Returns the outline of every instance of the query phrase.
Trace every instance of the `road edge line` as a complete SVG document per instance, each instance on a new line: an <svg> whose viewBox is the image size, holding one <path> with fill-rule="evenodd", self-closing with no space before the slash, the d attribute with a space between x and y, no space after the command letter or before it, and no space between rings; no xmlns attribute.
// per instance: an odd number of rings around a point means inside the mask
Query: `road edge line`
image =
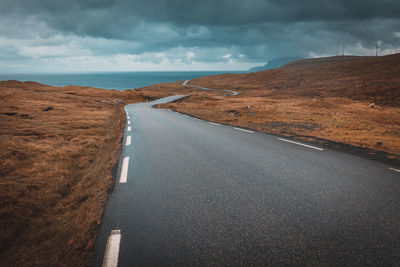
<svg viewBox="0 0 400 267"><path fill-rule="evenodd" d="M233 127L234 129L242 131L249 133L256 133L253 131L249 130L236 127Z"/></svg>
<svg viewBox="0 0 400 267"><path fill-rule="evenodd" d="M325 150L324 149L312 146L297 142L281 138L279 138L277 139L285 142L287 142L292 143L298 145L310 148L321 151Z"/></svg>
<svg viewBox="0 0 400 267"><path fill-rule="evenodd" d="M400 169L397 169L390 167L387 169L400 173Z"/></svg>

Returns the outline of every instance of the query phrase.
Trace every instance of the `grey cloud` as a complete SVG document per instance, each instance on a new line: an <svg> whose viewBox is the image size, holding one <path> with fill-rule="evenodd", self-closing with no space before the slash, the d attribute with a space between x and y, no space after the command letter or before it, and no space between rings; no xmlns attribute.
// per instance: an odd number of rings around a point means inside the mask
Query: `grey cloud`
<svg viewBox="0 0 400 267"><path fill-rule="evenodd" d="M75 18L72 14L87 13L97 14L107 9L108 17L120 18L128 15L147 19L152 21L169 22L186 25L190 24L211 25L237 25L279 21L300 21L364 19L381 18L397 18L400 11L400 4L395 0L382 0L378 1L372 0L305 0L301 1L295 0L208 0L196 1L174 0L145 0L140 1L124 0L68 0L2 0L2 9L4 13L39 14L53 14L57 17L62 14L72 15L71 20Z"/></svg>
<svg viewBox="0 0 400 267"><path fill-rule="evenodd" d="M70 42L78 42L73 46L82 51L89 49L95 55L130 54L140 55L145 54L141 59L157 63L162 62L161 58L150 59L147 53L166 52L171 61L175 57L185 62L196 61L213 62L229 60L220 56L230 53L230 58L238 61L257 62L279 57L294 56L307 56L311 53L323 55L335 53L337 43L354 47L358 45L371 50L379 40L383 49L396 49L400 47L400 40L395 33L400 31L400 0L383 0L379 1L365 0L289 0L208 0L196 1L174 0L149 0L143 1L116 0L0 0L0 38L25 40L31 46L60 45ZM194 52L194 56L187 59L186 52ZM18 51L17 47L13 50L7 45L7 51ZM3 52L1 59L6 58Z"/></svg>

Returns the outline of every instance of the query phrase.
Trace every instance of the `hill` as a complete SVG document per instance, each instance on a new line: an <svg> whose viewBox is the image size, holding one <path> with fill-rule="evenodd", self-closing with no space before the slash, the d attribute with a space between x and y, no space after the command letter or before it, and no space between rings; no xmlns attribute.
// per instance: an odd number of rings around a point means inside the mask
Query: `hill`
<svg viewBox="0 0 400 267"><path fill-rule="evenodd" d="M249 69L249 72L254 72L271 69L278 68L290 62L301 59L297 57L286 57L284 58L278 58L270 60L263 66L254 67Z"/></svg>
<svg viewBox="0 0 400 267"><path fill-rule="evenodd" d="M338 57L310 59L295 61L277 69L267 70L252 73L236 74L227 74L204 77L192 80L190 84L210 88L239 91L239 95L227 97L221 94L217 95L201 96L194 95L184 100L179 103L179 111L187 113L202 118L222 123L245 127L267 133L274 133L324 144L324 143L350 145L354 148L365 148L368 154L376 154L380 151L391 153L393 157L400 157L400 54L378 57ZM178 104L167 104L169 108L176 109Z"/></svg>
<svg viewBox="0 0 400 267"><path fill-rule="evenodd" d="M332 57L311 58L307 59L295 60L284 65L284 67L289 68L301 68L319 66L328 64L337 63L356 60L359 59L363 59L370 58L372 57L360 56L334 56Z"/></svg>

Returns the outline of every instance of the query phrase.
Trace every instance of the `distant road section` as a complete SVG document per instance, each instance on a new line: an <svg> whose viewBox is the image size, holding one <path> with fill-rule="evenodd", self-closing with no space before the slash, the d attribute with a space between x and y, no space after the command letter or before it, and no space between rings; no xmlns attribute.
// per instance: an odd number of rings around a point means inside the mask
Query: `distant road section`
<svg viewBox="0 0 400 267"><path fill-rule="evenodd" d="M191 81L189 80L187 80L183 82L182 85L189 87L196 88L201 90L212 91L218 91L231 93L229 94L232 96L239 94L237 91L229 90L222 90L210 88L200 87L202 86L191 85L187 84Z"/></svg>
<svg viewBox="0 0 400 267"><path fill-rule="evenodd" d="M103 262L117 262L119 266L156 266L163 265L196 266L280 265L391 266L400 263L400 173L383 164L344 153L248 130L209 122L166 110L151 108L155 104L176 100L185 96L177 96L151 102L126 106L126 110L131 122L131 131L126 131L123 144L130 135L130 144L124 147L117 176L122 176L122 183L117 183L107 204L96 247L94 266L101 266Z"/></svg>

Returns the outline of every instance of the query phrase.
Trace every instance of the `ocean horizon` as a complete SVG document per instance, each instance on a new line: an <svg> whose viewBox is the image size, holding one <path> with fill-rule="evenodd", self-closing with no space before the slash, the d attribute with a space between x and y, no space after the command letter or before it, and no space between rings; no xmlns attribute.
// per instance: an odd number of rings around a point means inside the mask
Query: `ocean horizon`
<svg viewBox="0 0 400 267"><path fill-rule="evenodd" d="M122 90L139 88L155 84L179 81L182 80L188 80L205 76L222 74L227 73L244 73L247 71L160 71L148 72L144 71L142 72L113 72L91 73L59 74L0 74L0 80L3 81L11 80L26 81L32 81L48 85L57 86L67 86L72 85L94 87L108 89Z"/></svg>

